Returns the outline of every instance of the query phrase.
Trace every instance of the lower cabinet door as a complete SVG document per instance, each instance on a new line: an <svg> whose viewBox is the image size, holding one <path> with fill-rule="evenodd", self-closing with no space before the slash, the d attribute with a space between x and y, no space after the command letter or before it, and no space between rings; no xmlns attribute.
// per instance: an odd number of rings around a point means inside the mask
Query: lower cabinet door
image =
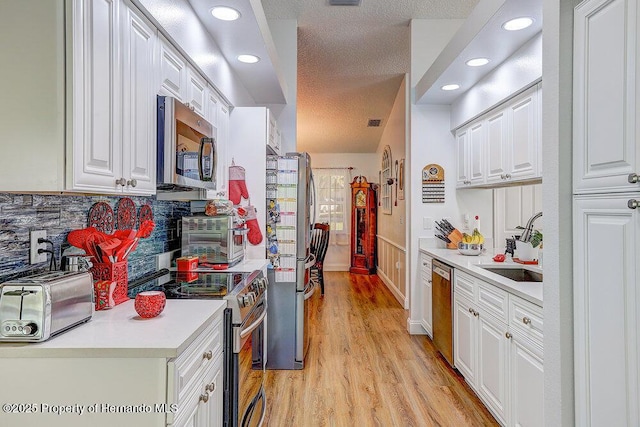
<svg viewBox="0 0 640 427"><path fill-rule="evenodd" d="M455 298L454 303L454 365L462 374L470 385L475 389L476 383L476 372L477 332L476 321L471 303L461 298Z"/></svg>
<svg viewBox="0 0 640 427"><path fill-rule="evenodd" d="M538 346L514 333L511 340L510 353L511 391L511 421L508 425L534 427L544 425L544 375L542 351Z"/></svg>
<svg viewBox="0 0 640 427"><path fill-rule="evenodd" d="M478 322L478 355L477 388L482 399L494 415L502 424L506 424L508 412L507 404L508 400L508 362L509 342L505 335L507 328L506 324L493 319L481 313Z"/></svg>
<svg viewBox="0 0 640 427"><path fill-rule="evenodd" d="M210 370L205 374L205 382L204 389L208 396L208 400L203 406L201 402L202 415L198 420L200 427L223 427L223 421L223 355L221 354L212 366Z"/></svg>

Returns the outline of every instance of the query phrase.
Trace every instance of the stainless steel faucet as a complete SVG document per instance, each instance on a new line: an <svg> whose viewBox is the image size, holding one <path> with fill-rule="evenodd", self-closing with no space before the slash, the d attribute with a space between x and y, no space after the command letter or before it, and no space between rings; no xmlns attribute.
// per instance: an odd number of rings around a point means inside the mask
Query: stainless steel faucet
<svg viewBox="0 0 640 427"><path fill-rule="evenodd" d="M542 212L538 212L529 219L525 227L525 230L520 238L520 241L524 242L528 242L530 240L532 231L533 231L533 225L535 221L536 220L542 216Z"/></svg>

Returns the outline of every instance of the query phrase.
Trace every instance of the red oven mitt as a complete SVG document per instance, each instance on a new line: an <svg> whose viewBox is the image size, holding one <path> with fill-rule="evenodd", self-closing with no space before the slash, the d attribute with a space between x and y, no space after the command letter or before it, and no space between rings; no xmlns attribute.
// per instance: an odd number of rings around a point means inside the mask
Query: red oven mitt
<svg viewBox="0 0 640 427"><path fill-rule="evenodd" d="M248 200L249 195L245 180L245 169L240 166L233 165L229 167L229 200L231 200L234 205L239 205L242 197Z"/></svg>
<svg viewBox="0 0 640 427"><path fill-rule="evenodd" d="M253 245L257 245L262 242L263 238L257 219L257 214L256 210L254 206L246 206L247 213L246 220L246 225L249 230L248 235L248 241Z"/></svg>

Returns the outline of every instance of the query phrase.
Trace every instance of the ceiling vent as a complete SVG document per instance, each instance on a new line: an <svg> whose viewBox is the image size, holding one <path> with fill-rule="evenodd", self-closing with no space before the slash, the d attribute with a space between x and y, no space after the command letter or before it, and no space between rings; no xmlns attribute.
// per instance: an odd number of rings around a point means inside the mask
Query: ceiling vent
<svg viewBox="0 0 640 427"><path fill-rule="evenodd" d="M381 119L369 119L367 127L379 127L381 123Z"/></svg>
<svg viewBox="0 0 640 427"><path fill-rule="evenodd" d="M361 0L329 0L329 4L332 6L360 6L361 2Z"/></svg>

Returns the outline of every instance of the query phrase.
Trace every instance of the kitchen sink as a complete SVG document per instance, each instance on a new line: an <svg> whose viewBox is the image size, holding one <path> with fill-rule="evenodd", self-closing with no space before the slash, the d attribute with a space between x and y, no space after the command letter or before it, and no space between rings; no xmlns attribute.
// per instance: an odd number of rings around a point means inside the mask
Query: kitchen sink
<svg viewBox="0 0 640 427"><path fill-rule="evenodd" d="M537 272L522 268L511 268L489 267L480 267L488 271L518 282L543 282L543 277L542 273Z"/></svg>

